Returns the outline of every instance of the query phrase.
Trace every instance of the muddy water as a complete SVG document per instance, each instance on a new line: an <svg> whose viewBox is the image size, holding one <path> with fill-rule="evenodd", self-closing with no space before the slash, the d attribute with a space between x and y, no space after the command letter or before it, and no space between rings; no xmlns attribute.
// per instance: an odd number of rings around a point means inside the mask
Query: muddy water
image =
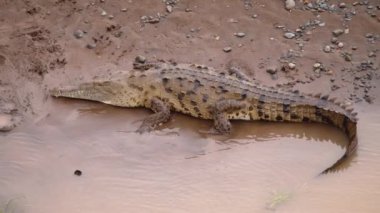
<svg viewBox="0 0 380 213"><path fill-rule="evenodd" d="M359 127L360 147L357 155L343 172L321 176L317 175L342 155L346 138L340 131L327 125L309 124L287 124L234 122L234 134L227 138L204 136L197 130L206 130L211 127L211 122L194 119L176 114L172 121L160 130L149 134L139 135L133 132L138 126L140 120L150 112L140 109L123 109L90 102L66 100L54 100L48 109L51 113L28 124L1 138L0 149L0 205L3 212L273 212L375 212L379 209L380 187L379 175L380 145L376 140L379 135L379 109L375 107L362 109L370 113L363 113ZM76 169L83 171L81 176L73 175Z"/></svg>

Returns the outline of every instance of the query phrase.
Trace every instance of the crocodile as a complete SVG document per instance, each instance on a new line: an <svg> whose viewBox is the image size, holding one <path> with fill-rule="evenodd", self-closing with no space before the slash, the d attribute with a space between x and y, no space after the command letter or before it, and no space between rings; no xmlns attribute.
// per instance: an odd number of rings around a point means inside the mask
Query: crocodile
<svg viewBox="0 0 380 213"><path fill-rule="evenodd" d="M341 164L355 152L358 144L357 135L357 113L343 104L327 96L305 94L298 91L286 91L264 86L255 82L240 72L220 72L213 68L207 66L194 64L160 63L145 67L141 70L134 69L106 80L93 82L83 83L73 87L54 88L49 93L55 97L64 97L89 100L122 107L143 107L151 109L154 113L144 119L137 131L141 133L153 130L159 125L168 121L173 111L178 112L202 119L212 119L214 123L211 133L227 134L231 132L231 125L230 120L249 120L254 121L259 120L279 122L316 122L330 124L342 130L349 139L344 154L336 162L321 173L322 174L338 170Z"/></svg>

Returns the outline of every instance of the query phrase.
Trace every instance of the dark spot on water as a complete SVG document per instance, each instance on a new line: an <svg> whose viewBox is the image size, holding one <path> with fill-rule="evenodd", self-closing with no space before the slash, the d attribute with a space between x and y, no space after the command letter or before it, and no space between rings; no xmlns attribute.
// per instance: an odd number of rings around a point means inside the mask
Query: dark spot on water
<svg viewBox="0 0 380 213"><path fill-rule="evenodd" d="M75 170L74 173L74 175L79 176L83 175L82 174L82 171L80 170Z"/></svg>

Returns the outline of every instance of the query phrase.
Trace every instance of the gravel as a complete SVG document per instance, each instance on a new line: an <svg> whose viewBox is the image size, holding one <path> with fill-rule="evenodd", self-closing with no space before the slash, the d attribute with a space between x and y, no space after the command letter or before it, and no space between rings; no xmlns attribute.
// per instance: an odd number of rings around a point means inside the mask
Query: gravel
<svg viewBox="0 0 380 213"><path fill-rule="evenodd" d="M288 39L293 39L295 37L295 33L290 32L286 32L285 34L284 32L284 37Z"/></svg>
<svg viewBox="0 0 380 213"><path fill-rule="evenodd" d="M230 47L225 47L224 46L223 51L227 53L232 51L232 48Z"/></svg>

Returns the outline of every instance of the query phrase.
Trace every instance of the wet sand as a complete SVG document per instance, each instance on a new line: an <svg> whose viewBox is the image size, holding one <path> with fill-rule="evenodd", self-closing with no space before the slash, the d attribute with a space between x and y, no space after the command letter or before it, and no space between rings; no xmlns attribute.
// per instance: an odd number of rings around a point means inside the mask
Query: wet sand
<svg viewBox="0 0 380 213"><path fill-rule="evenodd" d="M169 14L161 1L96 1L93 5L86 1L51 1L6 1L1 3L0 28L0 104L14 102L18 111L9 113L24 118L14 130L0 134L0 212L214 212L378 212L380 195L380 145L377 141L380 126L379 77L377 69L357 69L365 59L372 61L375 67L379 67L378 57L369 56L369 52L380 49L376 36L380 35L379 21L367 13L367 5L354 6L357 13L351 21L343 22L341 17L353 8L352 1L346 1L347 8L331 12L318 13L302 9L300 4L290 12L284 9L282 1L180 1L173 6L173 12ZM320 176L319 173L336 161L343 153L347 139L339 130L328 125L255 122L233 122L233 134L227 137L204 136L198 130L208 130L213 123L176 114L170 122L152 133L140 135L135 133L140 121L151 112L143 109L126 109L85 101L50 98L47 91L55 86L69 85L115 75L118 71L131 69L135 55L145 55L149 60L162 59L185 63L199 63L225 70L230 62L237 65L252 78L265 85L299 89L304 92L323 92L353 104L359 115L358 131L359 147L357 154L338 172ZM326 25L305 29L299 39L285 39L283 29L274 26L284 25L286 29L294 31L298 26L316 18ZM332 30L346 27L351 30L338 38L345 46L330 53L323 52L323 47L330 43ZM142 23L140 18L158 13L168 14L157 24ZM283 73L279 68L289 62L295 63L297 69ZM312 67L317 61L329 69L318 75ZM270 65L278 68L275 81L266 71ZM345 61L340 54L352 52L352 62ZM379 16L378 1L369 1L375 8L370 10ZM82 38L76 39L73 33L79 29L86 31ZM245 32L243 39L235 37L236 32ZM222 50L227 46L233 49L228 54ZM374 42L365 35L369 33L374 34ZM87 44L97 44L91 49L87 48ZM366 95L375 102L367 103ZM77 170L82 171L80 176L73 174ZM337 90L331 90L333 85L340 86ZM100 15L103 10L107 12L106 16Z"/></svg>

